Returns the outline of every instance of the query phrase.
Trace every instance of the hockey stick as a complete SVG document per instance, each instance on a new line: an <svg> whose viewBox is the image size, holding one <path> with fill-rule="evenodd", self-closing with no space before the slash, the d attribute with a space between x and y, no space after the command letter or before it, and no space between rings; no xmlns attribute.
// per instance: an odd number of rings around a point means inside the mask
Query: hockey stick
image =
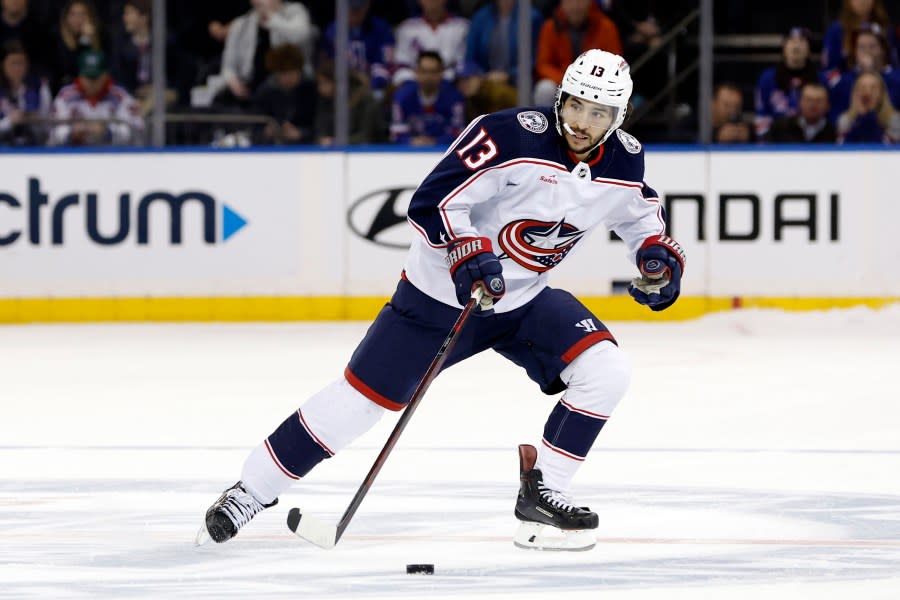
<svg viewBox="0 0 900 600"><path fill-rule="evenodd" d="M456 341L457 336L475 308L481 301L485 290L477 286L424 375L413 394L410 401L387 440L385 444L337 525L331 525L302 512L298 507L290 509L287 519L288 528L301 537L323 548L329 549L334 547L340 539L383 466L427 390L440 371Z"/></svg>

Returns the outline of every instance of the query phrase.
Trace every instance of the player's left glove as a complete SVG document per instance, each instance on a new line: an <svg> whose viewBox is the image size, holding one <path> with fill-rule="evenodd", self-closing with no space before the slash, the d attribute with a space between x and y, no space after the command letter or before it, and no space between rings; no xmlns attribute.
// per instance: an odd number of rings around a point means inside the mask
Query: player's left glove
<svg viewBox="0 0 900 600"><path fill-rule="evenodd" d="M448 254L446 258L455 287L458 302L463 306L467 303L475 286L482 286L484 293L478 309L474 314L483 316L492 313L493 305L505 294L505 283L502 273L502 266L498 258L493 252L490 239L483 237L473 237L454 240L448 245Z"/></svg>
<svg viewBox="0 0 900 600"><path fill-rule="evenodd" d="M637 252L636 261L642 277L633 279L627 290L638 303L649 306L653 311L661 311L674 304L680 293L680 282L685 264L685 252L676 240L664 235L648 237Z"/></svg>

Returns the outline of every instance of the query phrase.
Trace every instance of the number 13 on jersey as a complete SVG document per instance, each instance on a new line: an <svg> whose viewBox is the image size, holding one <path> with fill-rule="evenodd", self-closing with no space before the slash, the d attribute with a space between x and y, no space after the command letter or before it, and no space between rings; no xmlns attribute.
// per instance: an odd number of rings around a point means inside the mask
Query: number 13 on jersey
<svg viewBox="0 0 900 600"><path fill-rule="evenodd" d="M456 152L458 156L469 169L476 170L498 155L498 147L482 127L478 134L465 146Z"/></svg>

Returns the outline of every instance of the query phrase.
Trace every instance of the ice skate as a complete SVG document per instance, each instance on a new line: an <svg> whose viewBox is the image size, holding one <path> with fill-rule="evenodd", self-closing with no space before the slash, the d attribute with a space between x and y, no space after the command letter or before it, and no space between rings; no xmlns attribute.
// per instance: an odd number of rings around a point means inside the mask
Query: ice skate
<svg viewBox="0 0 900 600"><path fill-rule="evenodd" d="M597 514L584 507L574 506L568 497L543 485L541 470L533 468L538 454L532 445L519 445L521 485L514 513L521 523L514 539L514 544L518 547L526 549L568 551L584 551L595 547L596 539L593 530L598 527L599 521Z"/></svg>
<svg viewBox="0 0 900 600"><path fill-rule="evenodd" d="M199 546L211 540L217 543L222 543L234 537L242 527L261 511L277 504L277 499L266 505L262 504L244 488L241 481L224 491L217 501L207 510L204 524L198 532L194 543Z"/></svg>

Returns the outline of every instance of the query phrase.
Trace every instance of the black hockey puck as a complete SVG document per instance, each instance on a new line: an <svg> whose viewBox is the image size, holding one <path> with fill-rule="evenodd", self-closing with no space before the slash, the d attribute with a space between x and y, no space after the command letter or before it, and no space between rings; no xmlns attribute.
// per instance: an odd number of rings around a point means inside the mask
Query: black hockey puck
<svg viewBox="0 0 900 600"><path fill-rule="evenodd" d="M434 574L434 564L407 564L406 569L407 574L426 574L430 575Z"/></svg>

